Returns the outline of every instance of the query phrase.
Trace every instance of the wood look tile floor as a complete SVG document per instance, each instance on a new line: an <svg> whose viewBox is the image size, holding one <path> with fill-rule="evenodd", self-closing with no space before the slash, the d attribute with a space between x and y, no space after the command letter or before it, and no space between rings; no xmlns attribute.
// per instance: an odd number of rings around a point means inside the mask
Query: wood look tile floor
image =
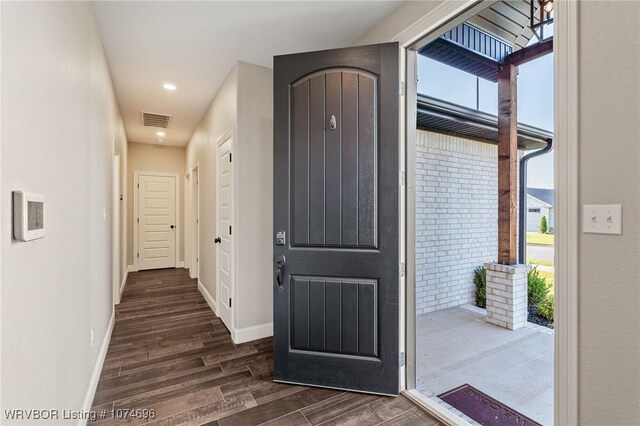
<svg viewBox="0 0 640 426"><path fill-rule="evenodd" d="M404 396L394 398L276 383L272 382L272 338L235 345L221 320L214 315L197 288L197 280L189 278L185 269L167 269L133 273L129 275L121 303L116 308L115 324L108 351L93 403L93 410L98 413L98 419L91 424L208 425L224 426L267 425L437 425L438 422ZM155 410L155 419L144 418L144 412L135 409ZM124 418L114 418L113 413L121 415L125 413L134 413Z"/></svg>

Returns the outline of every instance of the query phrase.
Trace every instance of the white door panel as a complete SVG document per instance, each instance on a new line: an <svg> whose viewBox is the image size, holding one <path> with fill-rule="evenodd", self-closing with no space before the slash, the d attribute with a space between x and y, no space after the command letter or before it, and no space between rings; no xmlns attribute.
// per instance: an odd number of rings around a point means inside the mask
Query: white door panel
<svg viewBox="0 0 640 426"><path fill-rule="evenodd" d="M138 202L139 232L138 236L139 262L139 269L153 269L176 267L175 249L176 245L176 201L175 176L157 176L139 175L138 180L139 187Z"/></svg>
<svg viewBox="0 0 640 426"><path fill-rule="evenodd" d="M233 281L234 277L233 260L232 220L233 216L232 160L231 149L232 141L229 139L218 147L217 156L217 209L218 231L217 235L219 239L218 248L218 306L219 310L218 314L229 330L232 329Z"/></svg>

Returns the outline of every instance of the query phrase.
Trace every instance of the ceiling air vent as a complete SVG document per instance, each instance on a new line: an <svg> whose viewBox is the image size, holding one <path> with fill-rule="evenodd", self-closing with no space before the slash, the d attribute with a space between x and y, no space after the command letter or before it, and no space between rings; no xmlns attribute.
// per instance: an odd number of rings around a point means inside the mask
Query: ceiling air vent
<svg viewBox="0 0 640 426"><path fill-rule="evenodd" d="M143 126L164 128L168 128L171 119L171 115L160 114L141 111L141 117Z"/></svg>

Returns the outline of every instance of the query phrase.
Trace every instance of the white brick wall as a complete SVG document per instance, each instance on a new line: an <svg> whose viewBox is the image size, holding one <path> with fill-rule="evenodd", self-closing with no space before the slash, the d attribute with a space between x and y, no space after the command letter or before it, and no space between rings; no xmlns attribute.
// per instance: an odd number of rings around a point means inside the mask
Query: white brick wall
<svg viewBox="0 0 640 426"><path fill-rule="evenodd" d="M416 145L416 282L416 307L418 315L436 310L475 302L475 287L473 283L473 270L487 261L495 260L497 256L497 146L456 137L418 130Z"/></svg>
<svg viewBox="0 0 640 426"><path fill-rule="evenodd" d="M516 265L512 266L499 264L491 262L483 264L487 270L486 291L486 318L487 322L512 330L516 330L526 325L528 313L527 308L527 273L529 269L529 265Z"/></svg>

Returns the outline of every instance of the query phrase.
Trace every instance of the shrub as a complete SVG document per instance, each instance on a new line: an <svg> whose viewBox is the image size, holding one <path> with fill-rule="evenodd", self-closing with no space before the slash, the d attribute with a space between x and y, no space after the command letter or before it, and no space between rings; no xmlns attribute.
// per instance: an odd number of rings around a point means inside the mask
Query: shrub
<svg viewBox="0 0 640 426"><path fill-rule="evenodd" d="M473 281L477 288L476 295L476 306L483 308L486 308L486 269L482 266L474 269L474 277Z"/></svg>
<svg viewBox="0 0 640 426"><path fill-rule="evenodd" d="M541 277L537 268L538 267L533 267L528 273L528 304L531 306L535 306L546 300L550 287L545 278Z"/></svg>
<svg viewBox="0 0 640 426"><path fill-rule="evenodd" d="M540 233L545 234L546 234L548 229L547 220L546 216L543 215L540 220L539 229Z"/></svg>
<svg viewBox="0 0 640 426"><path fill-rule="evenodd" d="M548 295L544 301L538 306L537 310L540 315L546 319L549 323L553 323L554 319L554 299L553 295Z"/></svg>
<svg viewBox="0 0 640 426"><path fill-rule="evenodd" d="M553 235L554 233L554 227L549 227L549 228L547 232L549 234Z"/></svg>

